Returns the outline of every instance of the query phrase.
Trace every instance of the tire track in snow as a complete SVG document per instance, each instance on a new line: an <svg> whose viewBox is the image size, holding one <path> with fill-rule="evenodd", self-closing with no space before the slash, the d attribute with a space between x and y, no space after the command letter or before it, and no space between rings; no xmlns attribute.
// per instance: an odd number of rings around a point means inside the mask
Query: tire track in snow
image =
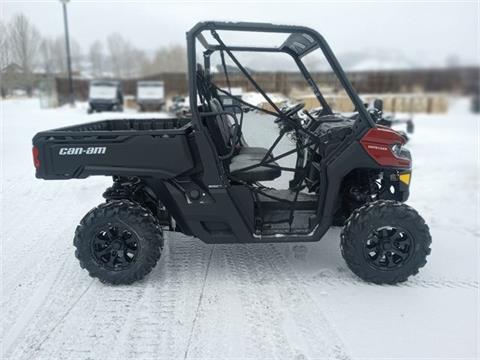
<svg viewBox="0 0 480 360"><path fill-rule="evenodd" d="M398 287L425 288L450 288L479 289L479 281L472 279L451 279L439 277L440 278L423 278L418 275L409 278L408 281L394 285ZM330 269L325 269L312 276L309 281L313 283L320 283L324 285L334 286L343 285L349 286L353 285L360 286L393 286L391 285L380 285L368 283L357 277L347 269L339 266L338 273Z"/></svg>
<svg viewBox="0 0 480 360"><path fill-rule="evenodd" d="M44 283L46 278L54 269L64 265L65 259L76 264L79 270L78 264L73 255L73 248L71 240L73 236L74 226L82 215L78 215L78 211L71 211L71 202L59 202L55 209L64 214L60 223L58 217L46 217L39 221L40 217L48 211L51 204L43 201L43 197L55 198L59 197L68 198L72 191L66 191L65 187L60 186L45 193L39 192L29 201L32 205L27 207L27 213L22 206L15 207L6 216L4 237L5 241L2 245L2 251L4 255L4 261L2 269L3 285L2 307L7 310L3 317L2 328L2 336L6 336L6 331L16 323L18 318L23 311L22 305L25 298L30 298L40 282ZM41 206L36 206L37 202ZM25 224L25 219L29 220Z"/></svg>
<svg viewBox="0 0 480 360"><path fill-rule="evenodd" d="M187 359L190 348L191 343L197 321L200 315L200 309L204 295L207 278L209 274L209 270L211 263L212 257L215 249L215 245L213 245L211 250L205 272L205 275L202 282L202 287L201 289L197 307L196 308L195 315L192 324L189 338L187 343L185 352L184 359Z"/></svg>
<svg viewBox="0 0 480 360"><path fill-rule="evenodd" d="M37 287L24 307L22 312L17 318L15 323L4 334L2 348L4 356L7 356L23 332L37 312L47 299L53 285L63 267L64 263L55 271L51 271Z"/></svg>
<svg viewBox="0 0 480 360"><path fill-rule="evenodd" d="M197 322L188 357L194 359L221 359L239 357L260 359L273 357L282 358L293 358L293 352L283 328L283 318L281 309L276 309L272 293L275 289L270 282L266 281L263 274L262 265L252 260L245 247L237 245L216 245L206 285L204 300L201 305Z"/></svg>
<svg viewBox="0 0 480 360"><path fill-rule="evenodd" d="M201 310L202 317L192 343L191 358L221 359L238 356L259 359L271 358L290 359L323 358L350 359L342 342L316 302L309 296L303 284L283 255L272 246L261 244L255 245L219 245L215 253L206 289L206 295ZM217 340L221 333L221 341Z"/></svg>
<svg viewBox="0 0 480 360"><path fill-rule="evenodd" d="M213 354L225 354L226 350L226 341L213 341L211 338L206 341L198 342L199 337L210 329L204 327L204 321L208 315L208 324L214 324L215 332L225 337L228 330L228 325L225 319L226 314L224 306L216 306L217 310L213 313L206 313L213 304L217 305L222 301L229 291L225 272L226 266L223 258L217 254L223 253L222 245L214 245L210 263L210 268L207 274L204 290L204 296L196 314L196 320L192 325L191 334L185 354L184 359L191 358L214 358ZM222 289L215 289L214 294L210 294L210 285L213 281L214 283L221 282L226 286ZM209 288L205 289L206 285Z"/></svg>
<svg viewBox="0 0 480 360"><path fill-rule="evenodd" d="M278 358L294 358L294 353L288 337L285 332L285 315L282 308L278 306L278 298L272 296L275 291L273 274L269 272L265 263L256 261L249 250L249 246L237 245L234 247L229 246L228 257L230 265L234 269L234 273L236 278L234 282L238 282L238 278L243 279L240 284L244 285L239 289L243 309L245 310L248 323L251 329L248 333L250 353L254 354L260 349L260 356L264 358L274 356Z"/></svg>
<svg viewBox="0 0 480 360"><path fill-rule="evenodd" d="M31 276L32 260L32 253L37 257L40 253L46 263L66 255L67 250L72 252L68 256L73 255L72 239L74 235L75 227L84 215L83 209L72 209L72 204L80 200L85 201L83 188L70 187L63 183L62 185L48 188L47 191L33 191L33 195L29 197L27 206L21 206L13 207L6 216L7 221L3 235L5 239L4 247L8 255L5 260L5 268L12 272L10 269L14 269L17 276L12 276L9 272L6 286L9 290ZM52 210L52 206L56 214L62 214L60 218L57 216L47 217L43 216ZM55 201L55 199L70 199L67 201ZM62 253L57 252L60 248Z"/></svg>
<svg viewBox="0 0 480 360"><path fill-rule="evenodd" d="M45 342L49 339L51 335L57 328L62 322L70 313L75 307L82 298L88 291L93 283L93 278L92 280L89 284L76 300L73 303L68 309L65 313L55 324L48 332L45 338L38 343L37 349L40 349Z"/></svg>
<svg viewBox="0 0 480 360"><path fill-rule="evenodd" d="M269 330L278 324L269 322L268 329L265 325L269 316L264 305L265 303L265 289L259 284L258 265L248 263L249 258L245 248L241 246L229 246L226 253L226 259L229 269L230 277L234 277L234 282L238 286L237 291L240 301L241 309L242 313L246 320L246 325L247 329L245 332L247 342L245 348L247 357L262 358L271 357L275 350L270 346L271 338Z"/></svg>
<svg viewBox="0 0 480 360"><path fill-rule="evenodd" d="M256 256L260 261L265 260L270 264L268 269L272 274L277 284L284 305L291 313L297 327L308 347L308 353L307 357L314 358L342 359L351 359L343 342L317 302L309 295L304 281L298 277L296 273L284 255L278 250L277 245L272 244L268 244L257 247L254 245L248 245L252 252L252 256Z"/></svg>
<svg viewBox="0 0 480 360"><path fill-rule="evenodd" d="M160 262L149 277L144 296L135 306L120 333L114 352L115 358L154 359L179 359L184 357L196 312L203 281L211 251L211 246L205 244L196 239L181 235L172 236L167 234L174 241L168 241Z"/></svg>
<svg viewBox="0 0 480 360"><path fill-rule="evenodd" d="M43 350L39 345L38 350L42 350L39 355L46 358L57 359L73 359L90 358L99 359L104 358L106 354L111 354L117 345L120 332L125 325L132 310L144 294L145 286L141 281L135 285L125 286L114 286L106 285L94 280L92 288L77 307L69 313L61 325L53 331L49 339L42 344Z"/></svg>
<svg viewBox="0 0 480 360"><path fill-rule="evenodd" d="M32 295L24 311L17 321L7 333L11 332L13 336L9 342L12 346L9 347L4 354L6 358L19 359L26 359L35 358L39 349L39 345L46 340L45 334L50 334L63 320L72 310L86 293L92 283L91 279L85 277L85 273L79 270L78 265L64 261L60 267L50 275L46 277L45 281L39 284L36 291Z"/></svg>
<svg viewBox="0 0 480 360"><path fill-rule="evenodd" d="M15 321L14 330L21 328L21 323L30 323L26 329L23 338L18 330L12 332L21 340L19 350L15 349L12 357L29 358L49 352L49 339L58 335L57 326L61 332L64 322L68 322L71 313L92 282L85 271L81 270L73 254L70 240L72 236L68 228L64 230L59 237L69 239L68 244L55 238L40 239L42 246L39 250L28 256L23 256L24 251L28 253L32 249L24 248L16 249L14 245L10 250L15 257L20 257L20 261L13 264L17 275L9 276L9 282L13 288L5 299L10 315L17 317L15 313L19 296L24 296L25 291L34 288L43 289L31 296L31 300L36 307L30 306L22 313L21 322ZM73 199L79 198L82 194L75 192L76 189L60 186L46 192L35 192L36 196L30 200L35 203L39 200L50 200L54 198L68 196ZM67 258L69 262L66 269L59 270L60 274L52 289L47 291L46 280L42 281L39 288L38 283L46 269L57 263ZM22 227L22 232L27 234L32 232L34 228L44 234L53 232L58 233L58 220L47 218L49 220L39 224L35 227L32 221ZM62 202L60 211L70 218L80 219L83 214L78 215L79 211L71 211L71 202ZM27 215L33 219L43 212L35 207L31 207L31 212ZM9 226L11 232L17 227L15 221L18 216L13 216L12 221ZM41 262L37 261L32 266L31 262L32 256L36 259L41 259ZM47 302L43 304L42 299L38 299L38 295L46 298ZM84 290L87 283L86 290L77 297L78 290ZM34 246L36 240L29 243ZM42 347L45 342L46 350ZM72 331L76 335L76 328ZM20 254L15 250L21 250ZM45 337L46 332L49 336Z"/></svg>

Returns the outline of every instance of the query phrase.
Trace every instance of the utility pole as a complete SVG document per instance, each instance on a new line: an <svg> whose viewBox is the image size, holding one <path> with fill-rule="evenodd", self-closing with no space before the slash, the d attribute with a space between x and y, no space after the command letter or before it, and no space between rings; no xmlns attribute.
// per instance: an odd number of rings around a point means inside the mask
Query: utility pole
<svg viewBox="0 0 480 360"><path fill-rule="evenodd" d="M62 3L63 9L64 26L65 32L65 40L67 59L67 66L69 86L69 102L73 107L75 101L74 96L73 80L72 75L71 60L70 47L69 32L68 25L67 8L67 4L70 0L59 0Z"/></svg>

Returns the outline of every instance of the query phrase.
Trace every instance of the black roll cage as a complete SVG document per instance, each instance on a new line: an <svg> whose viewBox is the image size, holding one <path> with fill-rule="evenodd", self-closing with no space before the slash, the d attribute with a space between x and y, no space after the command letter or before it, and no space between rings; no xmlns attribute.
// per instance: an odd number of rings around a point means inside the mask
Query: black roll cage
<svg viewBox="0 0 480 360"><path fill-rule="evenodd" d="M283 117L283 113L278 108L258 85L233 55L232 52L264 52L285 53L291 56L322 106L322 110L325 115L332 113L331 108L324 98L316 83L302 61L302 57L317 49L320 49L330 65L334 73L354 105L359 115L354 128L357 138L361 137L368 129L376 126L374 122L340 65L333 52L326 41L317 31L303 26L277 25L265 23L237 22L201 22L194 26L187 34L187 48L189 83L189 93L194 123L200 129L200 116L198 110L197 95L196 62L196 39L200 42L205 49L205 65L207 76L209 76L209 55L216 51L225 51L235 63L240 70L275 110L276 116ZM224 31L278 33L290 34L282 45L278 47L230 46L224 43L218 35L217 30ZM217 40L218 44L210 44L201 33L205 31L210 31L213 37Z"/></svg>
<svg viewBox="0 0 480 360"><path fill-rule="evenodd" d="M295 149L274 157L270 155L285 133L283 129L268 151L267 155L259 163L236 170L236 173L263 166L268 167L276 167L281 170L295 172L294 180L290 182L291 186L298 185L302 182L301 177L296 171L303 160L302 150L312 145L318 146L323 139L302 126L276 105L235 56L232 52L256 52L285 53L291 56L315 95L322 107L321 115L332 115L332 111L310 73L301 60L303 56L315 50L320 48L355 107L359 115L353 127L354 135L358 140L370 127L375 127L375 123L359 98L327 43L320 34L313 30L305 27L266 24L259 23L200 22L187 33L187 42L189 73L189 87L194 127L199 130L203 128L200 120L213 114L198 111L199 105L197 99L197 93L203 103L204 99L198 87L196 45L197 39L204 48L203 56L205 71L205 77L210 87L228 97L233 98L230 88L230 82L225 60L225 52L241 72L270 105L274 111L262 109L238 99L243 105L274 116L278 117L292 128L297 135L305 135L303 144L297 143ZM216 30L222 30L242 32L255 32L289 34L286 40L278 47L232 46L225 44ZM211 81L210 64L210 55L219 50L229 92L222 90ZM298 157L296 168L284 168L272 163L277 160L296 152ZM225 174L223 166L218 162L232 158L234 147L227 156L217 156L217 169L222 180L227 178L239 182L232 174ZM217 44L210 44L201 33L208 30ZM235 115L223 113L215 115L231 116L238 128L238 122ZM252 190L256 191L255 187L246 185ZM212 146L212 139L207 140ZM241 125L239 131L234 131L241 134ZM297 186L297 192L301 188Z"/></svg>

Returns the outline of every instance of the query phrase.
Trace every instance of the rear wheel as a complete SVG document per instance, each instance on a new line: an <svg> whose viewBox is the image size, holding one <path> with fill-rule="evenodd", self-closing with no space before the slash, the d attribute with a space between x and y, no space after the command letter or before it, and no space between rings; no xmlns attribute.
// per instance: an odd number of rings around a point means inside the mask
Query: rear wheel
<svg viewBox="0 0 480 360"><path fill-rule="evenodd" d="M379 284L394 284L408 280L409 276L417 274L420 268L426 264L426 258L430 253L431 236L428 227L422 217L412 208L405 204L393 201L376 201L353 211L346 223L341 235L341 246L342 254L349 268L363 280Z"/></svg>
<svg viewBox="0 0 480 360"><path fill-rule="evenodd" d="M81 267L86 269L92 277L96 277L103 282L114 284L128 284L141 279L151 271L159 259L163 245L162 233L158 222L148 210L135 203L125 200L108 202L93 209L83 218L75 233L74 244L76 248L75 256L79 259Z"/></svg>

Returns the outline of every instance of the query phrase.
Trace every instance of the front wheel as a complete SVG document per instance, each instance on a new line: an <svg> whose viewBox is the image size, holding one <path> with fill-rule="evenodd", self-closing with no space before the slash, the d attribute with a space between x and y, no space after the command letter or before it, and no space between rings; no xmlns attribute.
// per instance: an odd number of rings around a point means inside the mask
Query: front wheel
<svg viewBox="0 0 480 360"><path fill-rule="evenodd" d="M129 284L141 279L151 271L159 259L163 246L162 232L157 221L148 210L137 204L126 200L107 202L91 210L81 221L75 232L74 244L76 248L75 254L80 262L81 267L86 269L92 277L98 278L102 282L114 284Z"/></svg>
<svg viewBox="0 0 480 360"><path fill-rule="evenodd" d="M341 235L341 248L342 254L349 268L363 280L379 284L394 284L406 281L409 276L417 274L420 268L426 264L426 258L430 253L431 236L428 227L422 217L412 208L408 205L393 201L377 201L354 210L352 214L347 221Z"/></svg>

